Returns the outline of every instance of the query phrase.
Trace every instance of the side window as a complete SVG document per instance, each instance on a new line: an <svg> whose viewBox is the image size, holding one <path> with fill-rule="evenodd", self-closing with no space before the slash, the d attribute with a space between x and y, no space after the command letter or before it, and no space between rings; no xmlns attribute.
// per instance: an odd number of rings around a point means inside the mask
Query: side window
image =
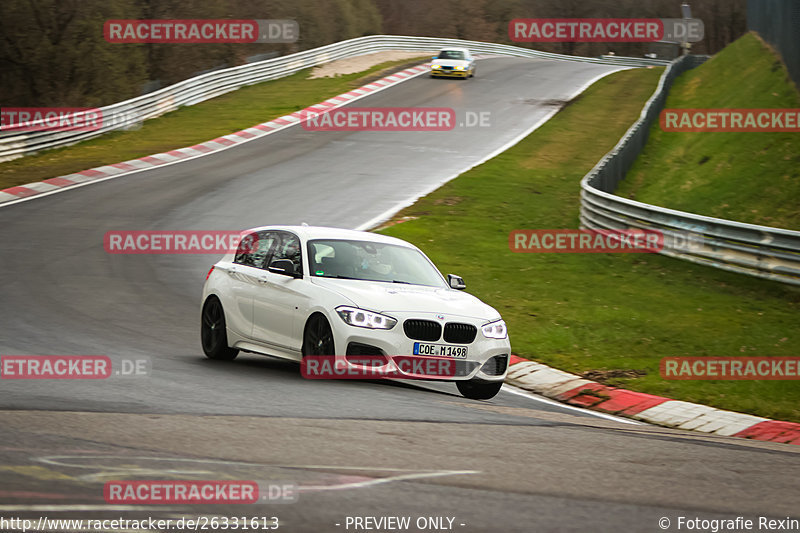
<svg viewBox="0 0 800 533"><path fill-rule="evenodd" d="M302 257L300 240L296 235L286 232L281 232L278 236L278 242L274 252L270 260L270 263L280 259L287 259L292 261L294 265L296 273L302 273Z"/></svg>
<svg viewBox="0 0 800 533"><path fill-rule="evenodd" d="M260 232L249 234L242 238L237 249L234 261L235 263L258 268L263 268L264 262L271 250L276 240L274 233Z"/></svg>
<svg viewBox="0 0 800 533"><path fill-rule="evenodd" d="M309 259L311 275L320 276L324 276L331 273L326 269L326 263L329 264L333 261L335 261L335 249L328 244L317 242L309 245Z"/></svg>

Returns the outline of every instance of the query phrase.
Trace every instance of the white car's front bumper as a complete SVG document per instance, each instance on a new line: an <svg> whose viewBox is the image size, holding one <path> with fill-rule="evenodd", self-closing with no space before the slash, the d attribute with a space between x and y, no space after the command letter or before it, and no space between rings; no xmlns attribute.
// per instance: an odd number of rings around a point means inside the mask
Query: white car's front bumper
<svg viewBox="0 0 800 533"><path fill-rule="evenodd" d="M384 312L397 320L397 324L390 330L370 329L350 326L337 316L332 317L331 324L333 331L337 354L349 354L338 358L348 360L348 365L357 364L359 355L380 355L387 356L387 361L394 356L415 356L415 343L466 347L467 353L466 358L454 357L442 357L455 360L456 375L422 375L404 371L408 367L399 366L398 371L404 378L417 379L467 380L477 378L484 381L503 381L507 372L511 347L508 337L501 339L486 338L480 329L490 321L467 317L448 315L442 319L440 314L432 313L402 313ZM435 341L430 335L423 339L419 333L422 328L427 333L427 328L406 327L406 320L427 321L440 325L442 333ZM467 324L473 326L476 331L474 339L468 342L463 331L458 335L457 327L447 327L449 323Z"/></svg>
<svg viewBox="0 0 800 533"><path fill-rule="evenodd" d="M435 69L431 68L430 74L434 76L449 77L459 77L464 78L468 77L471 73L471 69L463 69L459 70L452 68L444 69L446 68L439 68Z"/></svg>

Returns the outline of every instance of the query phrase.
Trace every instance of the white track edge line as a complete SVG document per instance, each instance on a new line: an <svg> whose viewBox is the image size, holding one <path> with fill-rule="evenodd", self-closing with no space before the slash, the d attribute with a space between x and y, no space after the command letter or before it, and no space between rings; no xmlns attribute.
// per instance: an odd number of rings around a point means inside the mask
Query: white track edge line
<svg viewBox="0 0 800 533"><path fill-rule="evenodd" d="M580 412L584 414L631 425L649 425L643 423L609 414L581 408L564 403L534 394L504 382L501 390L539 402L569 410Z"/></svg>
<svg viewBox="0 0 800 533"><path fill-rule="evenodd" d="M0 203L1 208L59 193L117 178L185 162L211 155L260 139L277 132L297 125L304 121L299 121L283 125L261 135L248 139L244 138L240 141L227 146L221 145L221 147L212 151L140 169L133 170L84 182L50 191L41 193L27 197ZM412 73L405 77L361 95L359 95L334 105L328 109L335 109L392 87L428 72L424 69L417 73ZM208 140L197 144L203 144L214 140ZM300 111L319 104L322 102L307 107ZM144 157L151 157L158 154L152 154ZM184 147L177 150L191 147ZM409 67L413 69L418 67Z"/></svg>

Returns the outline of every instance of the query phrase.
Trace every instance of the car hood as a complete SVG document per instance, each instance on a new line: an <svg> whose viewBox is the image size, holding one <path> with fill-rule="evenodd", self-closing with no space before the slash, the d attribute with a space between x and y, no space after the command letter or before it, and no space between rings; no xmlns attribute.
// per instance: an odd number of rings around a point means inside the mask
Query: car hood
<svg viewBox="0 0 800 533"><path fill-rule="evenodd" d="M444 288L352 280L311 277L312 283L333 291L348 299L361 308L383 313L399 312L404 313L437 313L489 320L501 318L497 311L477 298L465 292Z"/></svg>
<svg viewBox="0 0 800 533"><path fill-rule="evenodd" d="M463 60L433 60L432 64L444 66L454 67L459 66L467 67L469 65L469 61Z"/></svg>

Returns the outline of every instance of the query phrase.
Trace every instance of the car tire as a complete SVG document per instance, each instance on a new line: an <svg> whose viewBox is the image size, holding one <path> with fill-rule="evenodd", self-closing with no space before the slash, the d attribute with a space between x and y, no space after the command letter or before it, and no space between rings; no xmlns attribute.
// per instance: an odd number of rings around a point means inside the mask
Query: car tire
<svg viewBox="0 0 800 533"><path fill-rule="evenodd" d="M470 379L472 380L457 381L456 384L460 393L467 398L477 400L487 400L492 398L498 394L502 386L503 382L485 381L477 379Z"/></svg>
<svg viewBox="0 0 800 533"><path fill-rule="evenodd" d="M304 329L302 351L303 356L309 355L324 356L335 356L335 344L332 330L326 318L321 314L318 313L311 316L307 322Z"/></svg>
<svg viewBox="0 0 800 533"><path fill-rule="evenodd" d="M216 360L224 360L229 361L235 359L240 351L228 346L225 317L222 305L218 298L211 296L206 301L203 306L201 320L201 342L204 353L208 358Z"/></svg>

